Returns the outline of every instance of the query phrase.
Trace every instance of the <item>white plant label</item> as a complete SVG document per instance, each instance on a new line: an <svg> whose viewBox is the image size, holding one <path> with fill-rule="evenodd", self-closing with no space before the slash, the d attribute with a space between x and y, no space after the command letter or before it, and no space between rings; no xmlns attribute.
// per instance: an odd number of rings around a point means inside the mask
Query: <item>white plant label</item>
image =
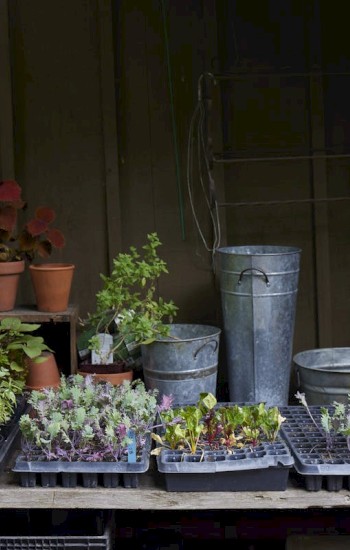
<svg viewBox="0 0 350 550"><path fill-rule="evenodd" d="M99 339L100 343L100 347L99 351L92 351L91 356L91 360L92 364L108 364L113 363L113 354L112 350L113 346L113 337L109 334L102 333L97 335Z"/></svg>

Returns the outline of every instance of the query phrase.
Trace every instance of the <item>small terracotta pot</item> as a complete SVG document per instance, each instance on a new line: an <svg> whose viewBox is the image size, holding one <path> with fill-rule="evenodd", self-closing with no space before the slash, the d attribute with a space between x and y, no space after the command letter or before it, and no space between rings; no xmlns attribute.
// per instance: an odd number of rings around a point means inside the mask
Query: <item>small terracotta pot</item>
<svg viewBox="0 0 350 550"><path fill-rule="evenodd" d="M39 358L33 359L27 359L28 372L26 382L26 388L30 390L40 390L47 387L56 388L60 386L60 374L53 352L43 352Z"/></svg>
<svg viewBox="0 0 350 550"><path fill-rule="evenodd" d="M82 363L78 371L78 373L85 377L89 375L93 375L96 380L102 381L109 382L113 385L119 385L125 380L132 382L133 379L133 370L128 368L123 364L116 363L109 365L102 365L87 363Z"/></svg>
<svg viewBox="0 0 350 550"><path fill-rule="evenodd" d="M31 264L29 268L38 311L49 312L61 312L67 310L75 266L73 264L55 263L47 263L43 264Z"/></svg>
<svg viewBox="0 0 350 550"><path fill-rule="evenodd" d="M0 311L9 311L15 308L19 279L21 274L25 268L25 263L22 259L21 261L7 262L0 262Z"/></svg>

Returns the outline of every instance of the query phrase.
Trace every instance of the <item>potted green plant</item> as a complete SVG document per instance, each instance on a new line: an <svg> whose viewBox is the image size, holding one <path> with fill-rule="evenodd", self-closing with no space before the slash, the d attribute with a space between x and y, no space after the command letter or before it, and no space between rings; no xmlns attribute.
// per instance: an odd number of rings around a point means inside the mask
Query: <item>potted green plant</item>
<svg viewBox="0 0 350 550"><path fill-rule="evenodd" d="M111 276L101 275L103 286L96 296L96 311L82 322L83 331L78 340L79 351L107 357L112 356L115 362L126 359L134 364L142 366L142 373L147 389L158 389L160 396L172 394L177 402L194 402L202 391L216 392L220 328L200 324L172 323L178 309L172 300L166 302L162 297L156 298L157 284L160 277L168 272L167 264L158 254L158 249L161 243L157 233L147 234L147 242L140 253L135 247L131 247L129 253L119 253L114 260ZM103 371L108 377L112 370L113 364L93 366L89 360L89 372ZM102 343L106 335L113 336L113 341L107 350ZM80 367L86 370L86 359Z"/></svg>
<svg viewBox="0 0 350 550"><path fill-rule="evenodd" d="M289 470L294 463L287 446L280 438L279 433L284 419L278 407L267 407L264 403L250 404L228 403L217 403L216 397L210 393L201 393L198 403L172 407L160 413L160 423L164 425L151 435L158 445L152 452L157 457L158 470L165 474L166 486L168 491L209 491L286 490Z"/></svg>
<svg viewBox="0 0 350 550"><path fill-rule="evenodd" d="M114 258L112 271L109 276L100 273L103 285L96 295L96 311L80 322L81 330L78 341L79 352L86 350L88 358L80 363L80 372L95 372L106 374L113 373L113 369L125 368L125 361L129 365L139 364L141 343L147 345L160 336L169 334L169 328L163 320L171 321L176 314L177 308L172 300L167 302L160 298L156 299L156 285L161 275L168 273L166 262L158 256L158 248L161 244L157 233L147 234L147 242L140 253L135 247L131 247L128 253L120 253Z"/></svg>
<svg viewBox="0 0 350 550"><path fill-rule="evenodd" d="M34 332L40 328L40 324L20 322L22 321L15 317L3 318L0 323L0 424L8 421L12 414L16 405L16 398L24 393L28 372L28 360L33 360L42 356L45 351L53 352L46 344L42 336L35 335Z"/></svg>
<svg viewBox="0 0 350 550"><path fill-rule="evenodd" d="M124 487L135 487L138 483L138 474L145 472L148 468L151 443L150 435L160 408L157 404L156 392L146 390L142 381L125 382L117 386L106 383L97 383L92 376L83 377L78 374L67 376L62 375L60 388L39 392L33 391L28 401L32 407L32 414L25 414L21 416L19 423L22 436L21 455L17 458L14 470L21 473L21 484L27 486L35 485L40 473L42 485L55 485L61 481L63 485L75 486L78 482L77 473L81 474L83 486L96 487L103 477L103 486L112 487L119 486L122 476Z"/></svg>
<svg viewBox="0 0 350 550"><path fill-rule="evenodd" d="M31 264L36 257L46 258L51 255L53 248L62 249L65 244L63 233L52 225L55 219L55 213L52 208L44 207L37 208L32 219L19 226L19 212L23 212L27 208L27 204L22 198L22 188L15 180L0 181L0 311L8 311L14 308L17 292L20 274L24 271L26 262Z"/></svg>

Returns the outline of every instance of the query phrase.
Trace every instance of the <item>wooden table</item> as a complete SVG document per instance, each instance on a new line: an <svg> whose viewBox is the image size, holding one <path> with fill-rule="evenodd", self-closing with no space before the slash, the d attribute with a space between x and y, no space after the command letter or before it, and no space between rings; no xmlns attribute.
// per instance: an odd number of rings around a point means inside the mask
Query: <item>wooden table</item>
<svg viewBox="0 0 350 550"><path fill-rule="evenodd" d="M134 489L120 487L107 489L100 487L91 489L82 487L70 488L64 488L58 485L54 488L44 488L39 486L32 488L25 488L21 487L15 473L11 471L17 451L14 451L6 468L0 476L0 508L5 509L41 508L57 509L61 508L70 509L78 508L83 509L150 510L285 510L296 510L346 508L350 508L350 491L344 489L338 492L331 492L324 490L315 492L307 491L300 484L291 474L289 486L286 491L266 492L166 492L163 476L157 470L155 459L151 456L151 465L149 471L139 475L139 487Z"/></svg>

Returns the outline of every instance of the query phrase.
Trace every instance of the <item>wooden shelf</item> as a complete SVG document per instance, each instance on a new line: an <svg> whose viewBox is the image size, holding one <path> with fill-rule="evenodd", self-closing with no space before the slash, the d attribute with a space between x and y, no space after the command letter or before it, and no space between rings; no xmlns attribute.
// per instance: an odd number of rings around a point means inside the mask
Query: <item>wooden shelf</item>
<svg viewBox="0 0 350 550"><path fill-rule="evenodd" d="M51 313L38 311L35 305L27 305L19 306L12 310L7 312L0 312L0 320L7 317L18 317L23 322L55 325L56 324L67 323L69 326L69 363L70 361L69 369L70 373L76 373L78 365L77 352L77 339L78 306L73 304L68 306L67 310L60 312Z"/></svg>
<svg viewBox="0 0 350 550"><path fill-rule="evenodd" d="M19 480L11 470L16 452L14 452L8 466L0 476L0 509L56 509L60 508L138 510L258 510L300 510L350 508L350 493L346 490L331 492L324 490L315 492L307 491L291 476L290 482L286 491L264 492L166 492L163 476L157 470L155 460L152 456L150 470L144 474L140 474L138 488L86 488L82 487L70 488L64 488L60 486L53 488L44 488L39 486L31 488L24 488L19 485Z"/></svg>

